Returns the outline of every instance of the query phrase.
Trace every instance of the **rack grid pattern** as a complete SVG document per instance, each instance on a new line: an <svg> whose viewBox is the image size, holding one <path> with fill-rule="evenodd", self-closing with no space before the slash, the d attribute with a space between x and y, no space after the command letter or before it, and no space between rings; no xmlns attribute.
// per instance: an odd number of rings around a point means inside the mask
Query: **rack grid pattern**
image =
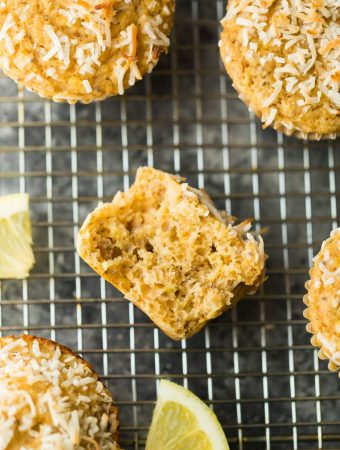
<svg viewBox="0 0 340 450"><path fill-rule="evenodd" d="M312 258L337 222L340 190L340 141L307 143L285 137L270 130L263 131L259 123L237 98L219 60L218 48L219 20L224 16L225 2L221 0L178 0L171 50L152 73L123 96L87 106L51 103L20 89L3 75L0 80L0 193L27 192L31 194L31 211L36 264L29 278L23 281L7 280L0 283L0 330L3 335L28 332L54 339L82 353L108 383L120 409L122 448L143 449L160 378L169 378L190 388L214 408L229 439L231 448L241 450L340 449L339 380L335 374L331 374L310 345L302 313L304 288ZM188 341L174 342L166 337L138 310L88 268L75 253L75 241L79 227L86 216L100 201L109 201L117 190L128 189L139 165L149 165L187 177L190 183L208 191L221 209L225 208L239 218L254 217L254 227L263 231L268 255L268 280L257 295L245 299Z"/></svg>

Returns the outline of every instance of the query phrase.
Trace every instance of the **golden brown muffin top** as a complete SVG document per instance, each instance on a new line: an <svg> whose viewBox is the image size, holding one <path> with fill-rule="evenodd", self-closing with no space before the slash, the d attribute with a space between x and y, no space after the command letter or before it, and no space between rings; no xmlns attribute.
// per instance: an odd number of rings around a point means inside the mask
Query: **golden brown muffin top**
<svg viewBox="0 0 340 450"><path fill-rule="evenodd" d="M20 337L0 337L0 432L1 448L8 450L28 449L41 450L59 449L68 450L92 450L96 449L107 450L118 450L119 446L116 442L118 435L118 426L117 411L113 404L111 395L88 363L68 349L50 340L25 335Z"/></svg>
<svg viewBox="0 0 340 450"><path fill-rule="evenodd" d="M86 103L103 98L109 95L123 94L126 88L133 85L146 72L150 72L158 60L159 54L168 48L174 8L174 0L4 0L0 6L0 64L5 73L18 82L42 96L72 103L79 100Z"/></svg>
<svg viewBox="0 0 340 450"><path fill-rule="evenodd" d="M330 238L324 242L319 253L314 259L314 263L310 273L310 280L306 284L308 292L304 300L308 307L305 311L305 316L311 321L306 330L313 333L312 344L321 347L321 357L327 357L331 362L330 369L340 368L340 227L332 232Z"/></svg>
<svg viewBox="0 0 340 450"><path fill-rule="evenodd" d="M222 22L223 30L220 44L223 61L234 82L236 88L249 106L265 121L265 127L275 123L277 129L283 127L288 134L298 130L302 137L315 138L340 132L340 118L339 114L340 100L339 86L340 78L340 26L339 22L340 12L340 4L338 0L231 0L228 5L228 11Z"/></svg>

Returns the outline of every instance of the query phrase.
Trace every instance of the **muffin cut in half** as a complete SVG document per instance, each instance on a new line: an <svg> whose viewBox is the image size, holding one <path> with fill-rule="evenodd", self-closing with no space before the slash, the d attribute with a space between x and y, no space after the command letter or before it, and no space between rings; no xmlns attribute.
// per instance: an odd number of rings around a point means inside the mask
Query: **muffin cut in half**
<svg viewBox="0 0 340 450"><path fill-rule="evenodd" d="M329 359L329 369L333 371L339 371L340 367L340 227L331 232L330 237L324 242L320 251L314 259L314 263L310 273L310 280L305 284L308 291L303 300L307 306L304 312L304 316L310 321L307 325L307 331L313 334L311 341L313 345L320 348L318 356L322 359Z"/></svg>
<svg viewBox="0 0 340 450"><path fill-rule="evenodd" d="M118 439L118 414L111 395L88 363L69 349L53 341L39 337L24 335L20 337L10 336L0 338L0 449L5 450L50 450L54 449L73 450L119 450Z"/></svg>
<svg viewBox="0 0 340 450"><path fill-rule="evenodd" d="M250 234L251 220L247 220L236 226L232 225L234 219L217 211L210 199L204 192L191 188L179 178L152 168L144 167L138 169L135 183L126 193L118 192L111 203L101 204L86 219L79 232L77 248L80 255L93 269L111 283L144 312L169 336L174 339L189 337L196 333L210 320L232 306L244 295L255 291L264 279L265 254L261 235L257 238Z"/></svg>

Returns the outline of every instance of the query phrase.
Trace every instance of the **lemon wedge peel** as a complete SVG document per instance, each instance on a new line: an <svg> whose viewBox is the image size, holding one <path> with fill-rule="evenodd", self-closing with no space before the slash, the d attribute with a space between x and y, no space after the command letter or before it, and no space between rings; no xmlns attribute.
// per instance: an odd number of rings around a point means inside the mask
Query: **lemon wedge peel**
<svg viewBox="0 0 340 450"><path fill-rule="evenodd" d="M12 194L0 197L0 279L19 279L26 278L35 261L32 249L32 239L31 226L29 214L29 198L28 194Z"/></svg>
<svg viewBox="0 0 340 450"><path fill-rule="evenodd" d="M199 448L203 450L230 450L223 430L214 412L202 401L187 389L181 386L167 380L161 380L159 386L157 402L153 415L152 423L149 432L146 444L146 450L169 450L185 448L184 441L191 437L193 441L200 442ZM176 434L176 428L173 423L169 424L171 428L169 435L169 440L167 434L167 430L159 430L158 427L164 419L164 414L169 414L169 419L175 420L176 408L178 412L182 408L181 419L184 417L192 422L185 424L181 423L178 428L180 429L178 436ZM188 426L186 430L185 435L180 433L186 425ZM157 436L161 436L162 443L156 442ZM163 440L168 438L166 444ZM176 446L176 439L178 443Z"/></svg>

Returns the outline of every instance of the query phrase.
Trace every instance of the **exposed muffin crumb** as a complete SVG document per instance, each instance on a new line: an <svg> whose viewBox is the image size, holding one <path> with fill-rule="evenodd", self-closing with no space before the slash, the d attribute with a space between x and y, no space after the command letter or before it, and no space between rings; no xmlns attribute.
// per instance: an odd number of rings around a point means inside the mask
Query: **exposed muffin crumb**
<svg viewBox="0 0 340 450"><path fill-rule="evenodd" d="M251 221L247 220L236 226L232 226L232 218L218 212L207 195L201 191L191 188L176 177L154 169L145 167L138 170L134 185L125 193L118 192L112 202L101 205L87 217L79 233L77 248L80 255L93 269L120 290L124 295L147 314L166 334L175 339L191 336L201 329L207 322L235 304L241 296L255 290L263 280L265 255L261 236L255 237L250 233Z"/></svg>

